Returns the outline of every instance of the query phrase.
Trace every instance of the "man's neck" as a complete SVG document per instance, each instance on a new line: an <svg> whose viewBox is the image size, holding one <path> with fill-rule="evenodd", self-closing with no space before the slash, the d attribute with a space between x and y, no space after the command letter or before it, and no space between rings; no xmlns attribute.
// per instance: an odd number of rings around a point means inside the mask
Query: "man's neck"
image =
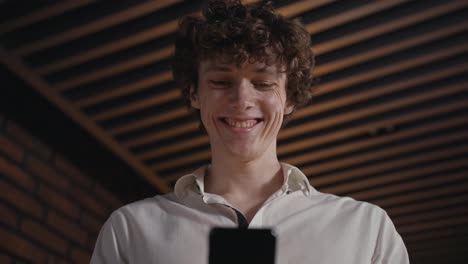
<svg viewBox="0 0 468 264"><path fill-rule="evenodd" d="M226 155L213 155L211 167L205 179L205 191L220 195L227 199L228 201L233 200L239 201L246 200L258 200L267 199L273 193L280 188L284 180L281 165L278 160L275 151L270 151L255 159L248 161L244 161L234 157L226 157Z"/></svg>

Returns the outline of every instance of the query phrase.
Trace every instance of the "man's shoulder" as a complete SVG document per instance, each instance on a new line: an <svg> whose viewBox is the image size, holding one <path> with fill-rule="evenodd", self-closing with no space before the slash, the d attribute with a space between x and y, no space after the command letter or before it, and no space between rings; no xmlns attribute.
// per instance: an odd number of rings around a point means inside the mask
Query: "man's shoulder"
<svg viewBox="0 0 468 264"><path fill-rule="evenodd" d="M130 218L135 219L135 218L139 219L147 217L152 217L159 216L166 213L171 210L171 208L178 205L179 203L178 199L174 193L170 193L162 195L157 195L133 202L125 205L119 208L112 212L110 218L128 219Z"/></svg>
<svg viewBox="0 0 468 264"><path fill-rule="evenodd" d="M341 196L333 194L318 192L308 197L313 203L317 203L327 209L331 210L335 210L341 213L353 215L360 214L360 215L365 214L366 216L383 217L387 216L385 210L378 206L372 203L365 201L360 201L348 196Z"/></svg>

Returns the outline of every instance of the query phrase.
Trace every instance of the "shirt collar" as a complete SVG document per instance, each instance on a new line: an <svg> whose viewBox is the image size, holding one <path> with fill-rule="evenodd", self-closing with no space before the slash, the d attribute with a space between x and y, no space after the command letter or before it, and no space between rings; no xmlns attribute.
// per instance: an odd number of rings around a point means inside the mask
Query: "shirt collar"
<svg viewBox="0 0 468 264"><path fill-rule="evenodd" d="M285 163L281 163L284 177L285 176L284 180L283 187L286 191L292 192L299 191L303 191L306 196L309 196L317 191L311 186L307 177L296 167Z"/></svg>
<svg viewBox="0 0 468 264"><path fill-rule="evenodd" d="M296 167L285 163L280 163L283 171L284 178L284 182L281 188L283 191L289 193L289 192L302 191L304 195L309 196L317 191L310 185L309 181L305 175ZM187 175L183 176L176 182L174 190L177 197L181 198L188 194L189 191L195 192L199 194L204 195L204 179L206 172L209 168L210 164L199 168L192 173Z"/></svg>

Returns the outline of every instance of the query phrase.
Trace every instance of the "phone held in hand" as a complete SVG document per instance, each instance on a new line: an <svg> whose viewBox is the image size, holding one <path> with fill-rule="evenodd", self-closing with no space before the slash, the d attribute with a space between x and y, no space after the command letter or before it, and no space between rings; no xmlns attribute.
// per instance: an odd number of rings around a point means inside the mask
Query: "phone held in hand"
<svg viewBox="0 0 468 264"><path fill-rule="evenodd" d="M220 228L218 227L211 230L209 240L209 264L229 264L233 263L240 264L275 264L276 244L276 237L274 231L270 229L256 229L234 228Z"/></svg>

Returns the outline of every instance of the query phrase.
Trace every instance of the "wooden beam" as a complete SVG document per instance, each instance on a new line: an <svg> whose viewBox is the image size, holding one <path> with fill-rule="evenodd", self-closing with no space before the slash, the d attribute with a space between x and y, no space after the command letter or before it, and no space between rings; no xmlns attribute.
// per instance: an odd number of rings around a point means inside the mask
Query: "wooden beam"
<svg viewBox="0 0 468 264"><path fill-rule="evenodd" d="M424 10L419 11L396 20L366 28L360 31L345 35L313 46L313 51L317 54L323 54L335 50L360 42L364 41L377 36L392 32L405 27L435 18L463 8L468 5L468 1L448 1L443 4Z"/></svg>
<svg viewBox="0 0 468 264"><path fill-rule="evenodd" d="M88 107L95 104L118 97L123 96L139 91L153 87L160 84L170 82L172 79L172 73L169 71L167 71L162 74L150 77L150 78L135 82L129 85L120 86L113 89L107 92L98 95L93 97L88 97L75 103L74 103L77 107L82 108Z"/></svg>
<svg viewBox="0 0 468 264"><path fill-rule="evenodd" d="M397 92L402 91L441 80L450 76L454 76L466 72L468 69L468 64L463 64L440 70L436 72L429 72L426 74L422 74L416 77L412 77L401 81L389 83L389 84L373 88L366 92L348 96L329 101L326 101L322 103L316 103L312 105L310 114L314 115L334 109L344 107L349 105L372 100L376 98L388 95ZM307 138L298 142L291 142L287 144L283 144L279 143L278 151L281 155L293 152L305 148L309 148L316 145L316 140L313 138ZM377 125L373 128L385 126L389 124L397 124L401 122L391 119L386 121L386 124L375 124ZM310 130L298 133L309 133L312 131ZM282 131L287 129L280 130L281 135Z"/></svg>
<svg viewBox="0 0 468 264"><path fill-rule="evenodd" d="M182 170L178 170L178 171L174 173L174 172L169 174L165 174L164 176L164 180L169 183L177 180L181 177L183 176L192 173L196 169L198 168L183 168Z"/></svg>
<svg viewBox="0 0 468 264"><path fill-rule="evenodd" d="M338 195L346 195L357 190L374 188L374 187L385 184L389 184L395 182L417 178L429 174L440 173L460 167L467 163L465 159L457 159L456 160L444 161L442 162L434 161L424 167L420 167L405 169L405 171L391 172L386 172L379 174L377 174L370 178L358 179L355 181L344 183L339 183L326 187L320 188L320 192L330 193Z"/></svg>
<svg viewBox="0 0 468 264"><path fill-rule="evenodd" d="M93 122L92 122L80 111L73 107L54 91L40 78L25 67L19 59L13 56L8 52L2 48L0 48L0 60L7 68L15 72L33 88L61 110L70 118L79 124L91 134L94 136L114 153L128 163L129 166L131 167L157 189L164 193L171 191L165 181L161 180L157 174L150 170L137 159L104 131Z"/></svg>
<svg viewBox="0 0 468 264"><path fill-rule="evenodd" d="M405 241L405 243L418 243L418 244L424 241L442 238L447 237L454 237L458 235L466 235L468 234L468 230L467 225L463 226L452 226L437 230L427 230L423 232L418 232L407 234L403 237Z"/></svg>
<svg viewBox="0 0 468 264"><path fill-rule="evenodd" d="M161 59L169 57L173 52L173 46L164 48L148 54L125 61L119 64L114 64L107 67L102 68L88 72L78 76L53 85L53 88L62 92L70 90L79 86L87 84L110 76L114 76L137 67L147 65Z"/></svg>
<svg viewBox="0 0 468 264"><path fill-rule="evenodd" d="M78 26L74 28L37 41L35 41L29 44L21 46L13 51L20 56L26 56L35 52L62 44L85 36L97 32L104 30L111 27L158 10L182 1L180 0L160 0L154 1L143 2L122 11L111 14L92 22Z"/></svg>
<svg viewBox="0 0 468 264"><path fill-rule="evenodd" d="M454 206L460 204L466 204L468 201L468 194L462 194L446 197L439 197L428 200L408 204L397 207L389 208L386 210L388 214L392 219L396 219L398 217L410 214L412 214L429 210L439 209L443 209L447 207Z"/></svg>
<svg viewBox="0 0 468 264"><path fill-rule="evenodd" d="M156 125L174 119L179 118L190 115L190 113L188 109L184 107L180 107L173 110L169 111L153 116L145 118L120 126L113 128L108 129L110 133L114 136L121 135L133 131L147 127Z"/></svg>
<svg viewBox="0 0 468 264"><path fill-rule="evenodd" d="M334 61L317 66L314 72L315 76L320 76L349 67L369 61L374 59L379 58L408 49L413 48L417 46L436 41L443 38L465 31L468 26L468 22L457 24L442 28L438 30L428 32L425 34L417 35L407 39L386 43L384 46L376 48L359 53L352 54L351 56L334 60Z"/></svg>
<svg viewBox="0 0 468 264"><path fill-rule="evenodd" d="M460 167L456 167L457 171L462 173L450 173L446 172L438 177L425 178L413 180L406 182L395 184L388 186L376 187L370 190L360 191L351 194L349 195L358 199L367 201L380 197L393 195L394 196L398 196L399 193L404 192L410 192L419 188L435 187L439 185L450 184L459 181L468 179L466 159L465 160L465 164L455 164Z"/></svg>
<svg viewBox="0 0 468 264"><path fill-rule="evenodd" d="M284 129L278 134L278 140L283 140L292 137L311 132L312 131L317 131L326 127L334 126L343 123L365 117L387 112L396 109L428 101L460 92L467 89L467 84L461 83L448 86L446 91L444 86L441 86L442 90L435 90L429 93L423 93L405 97L397 101L386 102L375 106L363 108L357 110L314 122L311 122ZM313 105L308 107L313 109Z"/></svg>
<svg viewBox="0 0 468 264"><path fill-rule="evenodd" d="M443 97L444 92L434 91L428 94L422 94L411 97L407 97L397 102L391 103L386 103L372 108L376 112L371 113L365 109L372 109L370 108L360 109L359 110L343 114L340 115L334 118L327 119L326 121L321 120L320 123L324 125L326 123L329 125L333 125L338 124L342 122L351 120L372 114L382 113L387 111L389 111L385 109L392 109L393 105L403 107L409 104L414 104L421 100L431 100L430 98L438 97L438 94ZM303 134L305 132L309 132L317 125L314 123L305 123L307 124L300 125L286 129L282 130L278 136L278 139L281 140ZM318 111L314 109L314 104L311 105L299 110L295 114L295 118L304 118L309 116ZM451 91L455 92L466 89L462 86L466 84L452 85Z"/></svg>
<svg viewBox="0 0 468 264"><path fill-rule="evenodd" d="M31 13L0 24L0 35L2 35L15 30L29 25L64 13L70 10L75 9L88 4L94 2L93 0L75 0L71 1L61 1L52 5L45 7Z"/></svg>
<svg viewBox="0 0 468 264"><path fill-rule="evenodd" d="M439 51L402 61L371 70L365 71L359 74L346 77L320 85L319 89L316 95L323 95L330 92L344 89L350 86L369 81L413 68L431 63L451 57L468 51L468 47L464 43L451 47L447 47ZM312 105L298 110L295 114L295 118L300 118L308 116L314 111Z"/></svg>
<svg viewBox="0 0 468 264"><path fill-rule="evenodd" d="M38 71L42 73L49 73L80 64L84 63L89 61L139 44L171 33L175 31L178 25L177 19L172 21L168 22L149 29L131 36L132 37L125 38L115 41L110 44L104 44L70 56L60 60L38 68Z"/></svg>
<svg viewBox="0 0 468 264"><path fill-rule="evenodd" d="M352 157L340 159L334 161L308 166L304 168L304 172L313 177L316 175L324 174L336 169L348 167L366 162L375 161L379 159L389 158L397 155L425 149L431 147L441 146L443 144L447 144L465 139L468 131L463 131L456 133L452 133L432 139L430 142L418 141L414 143L409 143L405 145L358 155Z"/></svg>
<svg viewBox="0 0 468 264"><path fill-rule="evenodd" d="M200 125L196 122L189 122L191 123L183 124L179 125L169 130L161 131L157 133L153 133L148 136L144 137L141 137L125 141L121 141L123 145L129 148L146 145L146 144L168 138L168 137L172 136L176 136L196 130L199 126Z"/></svg>
<svg viewBox="0 0 468 264"><path fill-rule="evenodd" d="M153 165L151 165L151 168L156 171L171 169L191 163L198 161L207 160L211 159L211 152L208 148L208 150L201 151L180 157L179 157L159 163L157 163Z"/></svg>
<svg viewBox="0 0 468 264"><path fill-rule="evenodd" d="M468 215L468 206L458 205L458 206L447 208L443 210L439 210L426 212L422 212L411 215L402 216L397 218L393 219L394 224L399 227L407 225L412 225L416 223L423 223L429 220L445 218L449 218L462 215ZM428 185L423 185L420 187L425 187ZM440 177L444 179L445 175ZM468 176L463 177L467 178Z"/></svg>
<svg viewBox="0 0 468 264"><path fill-rule="evenodd" d="M428 124L413 128L385 135L378 137L374 137L366 140L356 141L347 144L343 144L325 149L321 151L316 151L312 150L303 154L284 159L284 162L291 164L301 164L325 159L347 153L358 151L364 149L394 142L399 142L406 139L421 136L425 134L436 132L455 127L459 125L468 124L468 118L462 117L457 117L445 120L440 122ZM315 141L319 144L324 144L326 141ZM311 148L303 148L307 150Z"/></svg>
<svg viewBox="0 0 468 264"><path fill-rule="evenodd" d="M299 1L293 2L283 7L276 9L277 12L286 17L293 17L319 7L325 5L329 3L335 2L335 0L316 0L312 1L306 0L301 0L303 1Z"/></svg>
<svg viewBox="0 0 468 264"><path fill-rule="evenodd" d="M427 222L422 223L418 223L411 225L404 226L400 228L399 227L399 232L403 234L413 232L417 232L431 230L439 228L444 228L450 226L460 225L464 225L468 224L468 216L458 216L456 217ZM468 184L462 184L467 188Z"/></svg>
<svg viewBox="0 0 468 264"><path fill-rule="evenodd" d="M334 15L322 20L312 23L306 25L307 31L313 34L327 30L331 28L336 27L367 16L371 14L375 13L394 7L408 1L406 0L388 0L386 1L372 1L365 5L354 8L342 13Z"/></svg>
<svg viewBox="0 0 468 264"><path fill-rule="evenodd" d="M171 92L165 93L161 96L155 96L146 98L133 102L127 103L118 107L112 109L108 111L101 112L97 114L91 116L92 119L97 122L101 122L107 120L136 111L146 108L152 107L158 105L174 100L182 98L182 93L180 89L173 89Z"/></svg>
<svg viewBox="0 0 468 264"><path fill-rule="evenodd" d="M144 152L141 154L136 154L139 159L146 160L164 156L168 154L173 153L180 151L189 149L195 146L200 146L204 144L209 144L209 139L207 135L203 135L198 137L197 137L193 140L190 141L190 145L188 145L186 141L181 141L170 145L158 147L149 151Z"/></svg>
<svg viewBox="0 0 468 264"><path fill-rule="evenodd" d="M453 195L457 193L466 191L468 187L468 183L461 183L459 184L455 184L450 186L450 188L434 188L427 190L420 191L416 190L410 193L400 194L399 196L395 196L374 200L368 201L384 208L387 207L391 207L401 205L407 203L418 201L432 197L435 197L445 195ZM415 232L417 229L408 228L404 230L399 230L402 232ZM459 172L465 174L466 176L466 172Z"/></svg>
<svg viewBox="0 0 468 264"><path fill-rule="evenodd" d="M378 175L384 173L389 170L416 165L422 162L434 162L445 157L442 155L458 155L465 154L468 150L458 147L453 147L450 152L429 153L411 157L404 159L396 159L389 161L376 163L369 165L361 166L358 168L351 169L338 173L332 173L326 176L318 177L310 176L310 184L320 189L320 186L326 185L339 184L338 182L352 179L356 179L363 176L374 175ZM446 142L461 140L464 138L461 133L455 134L439 138L436 143L431 144L432 146ZM307 175L312 175L316 169L312 166L305 167L301 170ZM422 143L408 145L408 148L417 149L423 147ZM406 151L407 149L400 149L400 151Z"/></svg>

